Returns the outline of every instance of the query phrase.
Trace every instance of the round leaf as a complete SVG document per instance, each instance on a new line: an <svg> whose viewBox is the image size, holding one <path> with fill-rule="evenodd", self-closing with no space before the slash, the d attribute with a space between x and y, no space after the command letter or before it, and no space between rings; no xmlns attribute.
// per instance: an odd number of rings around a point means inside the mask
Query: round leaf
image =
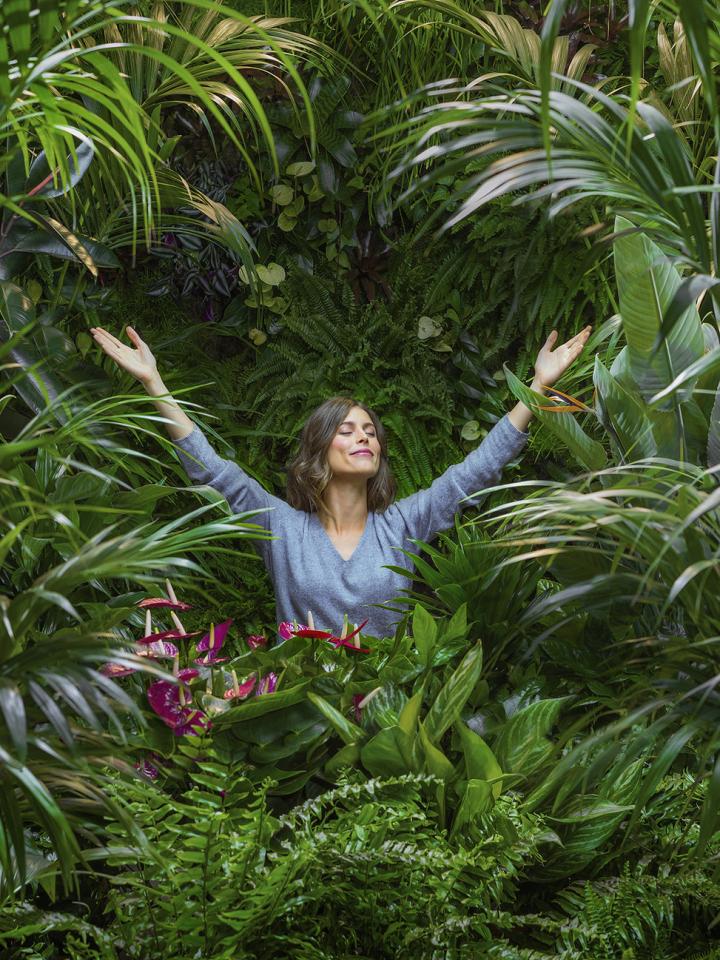
<svg viewBox="0 0 720 960"><path fill-rule="evenodd" d="M315 168L315 163L312 161L301 161L290 164L286 169L287 175L295 177L305 176L311 173Z"/></svg>
<svg viewBox="0 0 720 960"><path fill-rule="evenodd" d="M461 431L461 436L463 440L470 441L476 441L480 436L479 422L476 420L470 420L465 423Z"/></svg>
<svg viewBox="0 0 720 960"><path fill-rule="evenodd" d="M259 265L256 267L258 277L266 284L270 286L277 286L285 280L286 276L286 270L279 264L271 261L267 266Z"/></svg>
<svg viewBox="0 0 720 960"><path fill-rule="evenodd" d="M427 316L420 316L418 323L418 330L417 335L420 340L424 340L438 336L442 333L442 326L435 320L431 317Z"/></svg>
<svg viewBox="0 0 720 960"><path fill-rule="evenodd" d="M272 187L270 193L274 202L281 206L285 206L291 203L294 197L294 191L290 185L281 183Z"/></svg>
<svg viewBox="0 0 720 960"><path fill-rule="evenodd" d="M296 218L289 216L283 211L280 215L277 222L278 227L285 232L289 232L293 230L297 222Z"/></svg>

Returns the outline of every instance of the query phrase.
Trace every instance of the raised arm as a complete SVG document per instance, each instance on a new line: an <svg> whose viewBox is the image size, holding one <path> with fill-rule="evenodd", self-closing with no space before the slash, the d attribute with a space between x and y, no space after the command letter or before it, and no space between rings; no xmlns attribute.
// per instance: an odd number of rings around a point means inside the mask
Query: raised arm
<svg viewBox="0 0 720 960"><path fill-rule="evenodd" d="M181 408L171 397L159 373L156 360L150 348L131 326L127 326L126 331L132 346L124 344L103 328L99 327L90 328L90 332L102 350L124 370L137 379L154 400L155 407L163 418L166 430L173 441L183 440L193 432L194 425Z"/></svg>
<svg viewBox="0 0 720 960"><path fill-rule="evenodd" d="M388 510L398 511L402 516L407 538L428 541L441 531L453 526L455 514L464 508L478 503L478 498L472 495L498 483L503 467L521 451L527 439L527 429L533 413L524 403L519 403L496 424L480 445L461 462L450 467L427 488L393 504ZM557 331L552 331L539 353L535 363L535 376L531 387L538 393L553 385L580 354L591 332L591 327L587 326L573 338L553 349L557 340Z"/></svg>
<svg viewBox="0 0 720 960"><path fill-rule="evenodd" d="M92 335L103 351L123 369L136 378L154 400L155 407L163 418L166 430L178 449L181 462L193 482L212 486L226 499L233 512L240 513L271 507L280 512L291 509L286 503L270 494L235 462L223 459L213 449L202 432L189 418L171 397L158 371L156 360L150 348L129 325L126 332L133 346L127 346L103 328L91 328ZM273 527L268 514L262 514L252 521L268 528Z"/></svg>

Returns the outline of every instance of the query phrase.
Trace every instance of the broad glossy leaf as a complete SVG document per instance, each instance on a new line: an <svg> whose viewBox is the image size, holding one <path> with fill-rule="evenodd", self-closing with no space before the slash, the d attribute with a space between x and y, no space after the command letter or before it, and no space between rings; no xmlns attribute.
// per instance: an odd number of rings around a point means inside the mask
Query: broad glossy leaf
<svg viewBox="0 0 720 960"><path fill-rule="evenodd" d="M484 780L474 778L467 781L460 805L454 819L451 831L451 838L463 831L463 829L470 825L481 815L488 812L493 807L495 786Z"/></svg>
<svg viewBox="0 0 720 960"><path fill-rule="evenodd" d="M69 192L81 180L88 168L94 156L94 147L92 141L88 138L77 145L74 155L70 153L64 161L62 170L58 167L51 169L44 150L38 155L31 165L27 180L24 189L28 194L45 198L59 197Z"/></svg>
<svg viewBox="0 0 720 960"><path fill-rule="evenodd" d="M503 772L493 752L481 737L467 726L464 722L460 721L455 725L460 737L464 757L467 776L469 780L494 781L501 777ZM492 783L492 794L496 799L503 789L500 781Z"/></svg>
<svg viewBox="0 0 720 960"><path fill-rule="evenodd" d="M397 725L383 729L362 746L360 753L361 760L366 769L374 776L398 776L406 773L413 772L412 751L412 741L409 735Z"/></svg>
<svg viewBox="0 0 720 960"><path fill-rule="evenodd" d="M614 255L622 321L627 341L630 366L639 391L647 401L666 387L686 368L703 356L704 342L699 315L694 303L687 308L664 339L659 350L655 351L655 345L662 326L663 318L681 285L682 280L677 270L662 250L642 232L637 231L617 238L614 243ZM616 217L615 232L634 230L634 225L625 218ZM678 400L686 399L692 393L691 381L677 395Z"/></svg>
<svg viewBox="0 0 720 960"><path fill-rule="evenodd" d="M426 666L430 664L437 637L437 625L434 619L421 604L416 604L413 615L412 626L413 638L418 651L423 662Z"/></svg>
<svg viewBox="0 0 720 960"><path fill-rule="evenodd" d="M422 722L419 725L419 739L420 751L424 758L424 765L427 772L445 781L449 781L455 778L456 774L455 768L444 752L437 747L430 739Z"/></svg>
<svg viewBox="0 0 720 960"><path fill-rule="evenodd" d="M424 729L430 742L437 743L448 728L456 721L479 681L482 672L483 658L482 646L479 641L466 655L440 691L430 709L424 722Z"/></svg>
<svg viewBox="0 0 720 960"><path fill-rule="evenodd" d="M537 701L518 711L503 726L494 744L494 752L500 765L504 771L529 776L544 766L553 751L553 746L546 736L556 721L567 699L563 697Z"/></svg>
<svg viewBox="0 0 720 960"><path fill-rule="evenodd" d="M361 759L361 749L359 744L354 743L346 745L342 748L325 764L324 771L327 776L333 778L337 776L344 767L355 767Z"/></svg>
<svg viewBox="0 0 720 960"><path fill-rule="evenodd" d="M43 230L37 229L25 234L15 248L19 251L47 254L58 258L76 261L83 261L78 252L83 251L85 256L97 267L105 269L117 269L121 267L121 263L113 251L105 245L80 234L76 235L68 234L62 237L58 236L56 230L52 233Z"/></svg>
<svg viewBox="0 0 720 960"><path fill-rule="evenodd" d="M281 690L270 696L259 697L242 703L220 719L217 725L230 726L240 724L244 721L254 719L282 711L307 699L307 694L312 681L306 680L289 689Z"/></svg>
<svg viewBox="0 0 720 960"><path fill-rule="evenodd" d="M341 738L347 744L355 743L364 739L365 734L362 728L351 721L322 697L309 691L308 699L325 717Z"/></svg>
<svg viewBox="0 0 720 960"><path fill-rule="evenodd" d="M613 440L620 448L624 462L655 456L657 452L657 446L652 433L652 423L648 416L643 403L624 388L621 383L612 376L598 356L595 357L594 380L597 391L597 405L599 418L609 432Z"/></svg>
<svg viewBox="0 0 720 960"><path fill-rule="evenodd" d="M422 691L418 691L404 705L398 719L398 726L411 737L415 737L423 696Z"/></svg>

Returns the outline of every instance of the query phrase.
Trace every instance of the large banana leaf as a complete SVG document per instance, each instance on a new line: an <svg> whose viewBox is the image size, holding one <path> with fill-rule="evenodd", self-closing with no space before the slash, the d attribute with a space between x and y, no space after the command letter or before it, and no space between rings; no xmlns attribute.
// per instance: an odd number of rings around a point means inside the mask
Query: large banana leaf
<svg viewBox="0 0 720 960"><path fill-rule="evenodd" d="M615 221L614 256L622 321L627 341L630 366L640 394L648 401L670 384L688 367L704 355L704 341L699 314L693 303L687 308L664 338L660 338L663 317L682 283L682 278L663 250L625 218L618 216ZM678 389L674 404L690 398L693 385L692 380Z"/></svg>
<svg viewBox="0 0 720 960"><path fill-rule="evenodd" d="M595 357L594 382L596 389L596 407L599 418L608 431L619 452L621 461L628 461L655 456L657 452L657 444L653 436L652 425L642 400L625 388L607 369L598 356Z"/></svg>

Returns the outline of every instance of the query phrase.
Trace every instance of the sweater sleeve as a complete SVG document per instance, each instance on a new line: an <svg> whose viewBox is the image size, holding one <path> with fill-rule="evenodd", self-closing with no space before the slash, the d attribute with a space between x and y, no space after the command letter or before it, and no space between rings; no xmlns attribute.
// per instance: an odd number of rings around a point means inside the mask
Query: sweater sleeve
<svg viewBox="0 0 720 960"><path fill-rule="evenodd" d="M247 474L237 463L221 458L211 446L203 432L196 426L188 436L181 440L174 441L182 464L191 480L195 483L209 485L224 497L234 514L265 508L287 508L285 501L271 495L254 479ZM251 521L270 530L272 526L270 511L255 515Z"/></svg>
<svg viewBox="0 0 720 960"><path fill-rule="evenodd" d="M496 424L477 448L469 453L463 461L451 466L427 488L397 502L392 506L402 515L407 537L428 541L441 531L453 526L455 514L467 506L476 505L482 496L460 501L498 483L503 467L521 451L527 441L527 434L515 429L507 415Z"/></svg>

